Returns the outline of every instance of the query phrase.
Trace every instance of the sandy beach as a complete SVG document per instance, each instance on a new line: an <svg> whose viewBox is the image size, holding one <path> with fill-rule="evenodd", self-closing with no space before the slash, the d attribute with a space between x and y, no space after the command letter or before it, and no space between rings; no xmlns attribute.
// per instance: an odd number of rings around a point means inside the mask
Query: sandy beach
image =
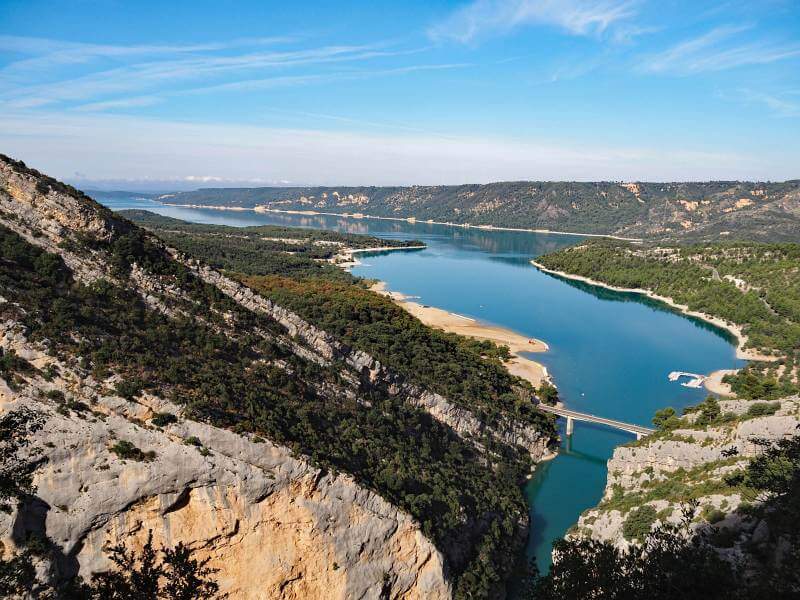
<svg viewBox="0 0 800 600"><path fill-rule="evenodd" d="M428 326L480 340L488 340L500 345L508 346L514 356L506 365L510 373L526 380L536 387L549 378L546 367L539 363L521 355L521 353L536 352L544 352L548 350L547 344L540 340L527 337L505 328L481 322L475 319L416 302L401 293L388 291L384 282L377 282L371 289L392 299L411 314Z"/></svg>
<svg viewBox="0 0 800 600"><path fill-rule="evenodd" d="M730 385L722 382L722 378L726 375L730 374L734 374L738 371L734 369L728 370L717 370L708 375L704 382L704 385L708 391L722 396L731 397L735 397L735 395L732 391Z"/></svg>

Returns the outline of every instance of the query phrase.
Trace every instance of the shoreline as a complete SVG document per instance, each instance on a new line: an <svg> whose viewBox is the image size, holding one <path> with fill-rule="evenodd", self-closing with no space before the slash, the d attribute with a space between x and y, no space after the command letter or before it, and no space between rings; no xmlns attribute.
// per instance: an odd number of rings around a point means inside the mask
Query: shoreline
<svg viewBox="0 0 800 600"><path fill-rule="evenodd" d="M428 326L448 332L480 340L484 340L508 347L514 357L504 364L509 373L526 380L537 388L545 381L553 383L546 367L540 363L524 356L523 353L536 353L549 351L549 347L544 341L526 337L510 329L482 322L476 319L413 301L406 295L386 289L387 283L379 281L369 289L391 299L399 306Z"/></svg>
<svg viewBox="0 0 800 600"><path fill-rule="evenodd" d="M341 252L330 259L331 262L345 269L360 265L362 263L353 255L364 253L379 253L392 251L409 250L419 250L427 248L425 244L413 246L391 246L364 248L343 248Z"/></svg>
<svg viewBox="0 0 800 600"><path fill-rule="evenodd" d="M741 327L705 313L691 310L688 306L677 303L672 298L661 296L643 288L626 288L615 286L587 277L550 269L534 260L529 262L542 272L585 283L614 291L628 293L636 293L661 302L677 310L682 314L700 319L721 329L728 331L737 340L736 355L737 359L756 361L776 361L778 357L763 355L744 347L748 340Z"/></svg>
<svg viewBox="0 0 800 600"><path fill-rule="evenodd" d="M442 222L431 220L422 220L415 217L386 217L357 213L339 213L309 210L288 210L264 208L260 205L252 208L242 207L230 207L210 205L181 204L164 202L156 199L154 200L166 206L199 209L242 211L251 211L261 213L271 213L292 214L310 216L322 215L356 219L371 219L431 224L470 229L477 229L489 231L509 231L544 234L604 238L640 243L644 241L643 238L635 238L606 234L574 232L545 229L516 228L488 225L478 225L467 223Z"/></svg>
<svg viewBox="0 0 800 600"><path fill-rule="evenodd" d="M722 382L723 377L728 374L734 374L738 371L734 369L723 369L714 371L708 375L704 382L704 386L708 391L724 397L737 397L732 391L729 384Z"/></svg>

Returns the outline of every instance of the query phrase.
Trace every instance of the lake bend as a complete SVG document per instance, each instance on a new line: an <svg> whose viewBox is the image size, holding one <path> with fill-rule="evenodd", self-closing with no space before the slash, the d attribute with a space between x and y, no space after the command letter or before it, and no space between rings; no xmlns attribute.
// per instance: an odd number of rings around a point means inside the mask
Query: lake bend
<svg viewBox="0 0 800 600"><path fill-rule="evenodd" d="M395 239L421 239L427 247L421 250L357 255L361 263L351 268L354 275L384 281L387 289L417 298L422 303L497 325L546 342L550 350L530 356L545 365L558 388L561 400L570 409L648 427L655 411L668 405L679 409L700 402L708 392L679 385L666 377L672 371L706 374L716 370L737 368L746 364L736 356L731 334L697 319L687 317L642 295L613 291L543 273L529 263L533 258L581 241L581 236L479 229L425 223L319 215L264 213L176 207L133 196L128 198L96 192L91 195L113 210L137 208L193 222L242 226L267 224L324 229ZM606 481L606 463L616 446L632 441L633 435L599 425L577 422L572 436L562 435L562 446L557 458L539 465L525 489L531 512L531 533L527 550L542 570L549 567L552 541L564 535L583 511L599 503Z"/></svg>

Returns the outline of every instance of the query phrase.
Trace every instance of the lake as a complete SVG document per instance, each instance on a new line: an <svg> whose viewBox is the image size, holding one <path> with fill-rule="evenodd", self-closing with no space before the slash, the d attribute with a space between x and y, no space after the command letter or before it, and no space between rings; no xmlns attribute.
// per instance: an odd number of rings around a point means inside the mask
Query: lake
<svg viewBox="0 0 800 600"><path fill-rule="evenodd" d="M685 318L663 305L638 295L614 292L541 273L529 263L532 258L578 242L579 236L484 230L400 221L213 210L172 207L142 199L105 199L100 192L95 196L112 209L141 208L189 221L239 226L265 224L319 228L397 239L420 239L428 246L424 250L360 255L361 265L352 269L355 275L386 281L388 289L420 298L420 302L496 324L548 342L551 351L530 356L547 366L568 408L647 426L655 411L668 405L678 409L703 400L706 391L684 387L667 379L668 372L676 370L699 373L742 366L727 333L695 319ZM539 466L526 488L532 521L528 552L543 570L549 566L552 541L564 535L583 511L599 503L606 482L606 462L616 446L631 441L634 436L597 425L576 422L573 436L564 439L559 457Z"/></svg>

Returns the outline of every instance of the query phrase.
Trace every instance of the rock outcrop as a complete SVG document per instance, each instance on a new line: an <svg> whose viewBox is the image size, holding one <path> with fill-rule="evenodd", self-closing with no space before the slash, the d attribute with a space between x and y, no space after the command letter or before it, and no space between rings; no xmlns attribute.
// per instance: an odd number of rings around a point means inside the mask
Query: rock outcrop
<svg viewBox="0 0 800 600"><path fill-rule="evenodd" d="M800 418L800 398L795 396L779 401L780 406L771 416L749 417L747 411L752 402L729 400L719 402L722 414L737 415L729 423L700 427L693 426L698 413L691 413L685 418L690 427L675 429L666 434L652 436L636 443L616 448L608 464L608 478L603 498L598 506L583 513L572 533L610 542L623 548L636 541L625 535L625 523L631 512L642 506L651 506L656 516L653 522L679 522L683 507L690 498L700 502L694 528L711 528L711 533L725 532L727 547L721 552L732 555L743 555L755 532L766 525L763 521L749 517L746 511L737 511L747 501L736 487L725 484L724 478L743 469L752 457L763 449L755 440L777 440L797 435Z"/></svg>

